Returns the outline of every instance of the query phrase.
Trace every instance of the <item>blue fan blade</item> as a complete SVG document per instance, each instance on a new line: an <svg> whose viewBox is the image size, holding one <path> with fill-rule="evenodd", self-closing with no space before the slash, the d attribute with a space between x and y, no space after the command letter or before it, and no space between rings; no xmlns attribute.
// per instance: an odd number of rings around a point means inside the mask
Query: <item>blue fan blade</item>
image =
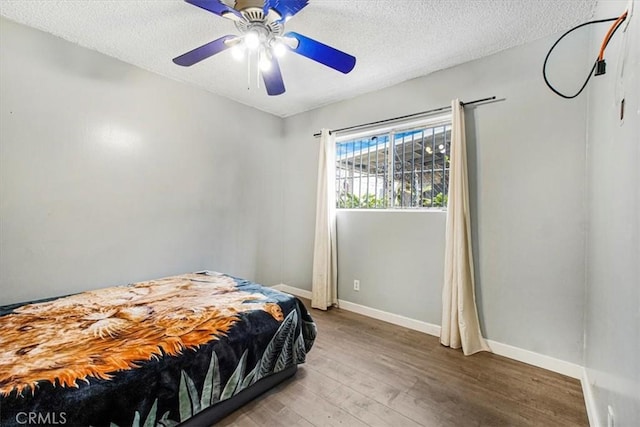
<svg viewBox="0 0 640 427"><path fill-rule="evenodd" d="M269 71L263 71L261 72L265 85L268 95L272 96L279 95L285 92L285 88L280 68L277 60L274 56L271 60L271 67Z"/></svg>
<svg viewBox="0 0 640 427"><path fill-rule="evenodd" d="M307 6L309 0L265 0L263 10L266 15L269 9L273 9L281 15L282 19L279 21L283 21L291 17Z"/></svg>
<svg viewBox="0 0 640 427"><path fill-rule="evenodd" d="M227 12L233 13L238 16L242 17L239 12L232 8L226 5L219 0L185 0L186 2L196 6L220 16Z"/></svg>
<svg viewBox="0 0 640 427"><path fill-rule="evenodd" d="M355 66L356 58L346 53L295 32L289 32L283 35L286 37L292 37L298 40L299 44L293 51L299 54L329 67L346 74L350 72Z"/></svg>
<svg viewBox="0 0 640 427"><path fill-rule="evenodd" d="M182 66L190 66L225 50L229 47L225 42L226 40L236 38L236 36L227 35L190 51L173 59L173 62Z"/></svg>

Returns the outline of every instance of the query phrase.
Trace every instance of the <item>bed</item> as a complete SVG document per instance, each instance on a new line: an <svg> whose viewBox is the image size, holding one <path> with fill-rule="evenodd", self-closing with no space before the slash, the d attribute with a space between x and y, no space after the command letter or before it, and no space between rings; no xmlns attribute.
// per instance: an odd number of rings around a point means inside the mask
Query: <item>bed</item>
<svg viewBox="0 0 640 427"><path fill-rule="evenodd" d="M229 275L207 271L85 292L62 297L0 307L0 426L63 425L100 427L201 426L211 425L256 396L296 373L297 365L304 362L316 336L316 327L303 304L294 297Z"/></svg>

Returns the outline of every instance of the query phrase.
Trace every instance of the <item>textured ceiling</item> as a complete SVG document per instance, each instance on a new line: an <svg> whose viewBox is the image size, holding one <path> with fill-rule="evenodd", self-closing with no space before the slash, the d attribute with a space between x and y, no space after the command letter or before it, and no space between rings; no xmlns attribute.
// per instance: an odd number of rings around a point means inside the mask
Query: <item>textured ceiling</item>
<svg viewBox="0 0 640 427"><path fill-rule="evenodd" d="M286 30L299 32L358 57L356 67L350 74L344 75L300 56L290 53L280 61L287 92L277 97L267 97L263 87L257 88L255 75L248 90L247 63L235 61L228 50L189 68L174 65L172 58L223 35L237 33L233 23L180 0L139 1L135 0L45 1L1 0L0 14L10 19L45 31L164 76L193 84L215 93L279 116L284 117L355 96L475 59L564 30L591 17L596 0L447 0L313 0L286 24Z"/></svg>

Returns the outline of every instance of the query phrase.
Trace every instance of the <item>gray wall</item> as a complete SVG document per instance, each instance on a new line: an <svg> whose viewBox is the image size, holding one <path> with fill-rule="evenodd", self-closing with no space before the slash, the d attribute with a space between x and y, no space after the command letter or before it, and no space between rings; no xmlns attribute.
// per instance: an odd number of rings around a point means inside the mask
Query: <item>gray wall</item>
<svg viewBox="0 0 640 427"><path fill-rule="evenodd" d="M219 270L271 284L280 283L281 201L276 189L280 186L282 120L236 103L150 73L54 37L0 18L0 253L0 304L32 299L207 268Z"/></svg>
<svg viewBox="0 0 640 427"><path fill-rule="evenodd" d="M283 183L285 211L283 282L289 285L309 290L311 279L318 143L311 135L322 127L335 128L407 114L449 104L455 96L467 101L494 95L506 101L466 109L474 222L477 235L476 259L481 323L487 338L576 363L582 360L585 234L584 201L586 96L566 103L544 87L540 72L544 56L557 35L356 98L285 119L285 175ZM382 230L402 229L409 248L423 247L426 254L444 251L443 238L425 239L426 234L444 225L443 214L431 213L381 215L375 212L343 212L338 217L339 298L386 311L439 324L443 264L425 262L422 251L409 251L379 263L385 248L398 248L398 237ZM587 67L587 32L569 38L550 63L550 72L555 83L567 90L573 90ZM358 294L352 291L354 277L363 280ZM359 253L367 246L375 263ZM408 231L422 228L420 233Z"/></svg>
<svg viewBox="0 0 640 427"><path fill-rule="evenodd" d="M601 425L607 425L607 406L611 405L614 411L616 426L637 426L640 421L640 174L640 23L640 3L635 1L635 12L627 34L627 47L623 49L623 33L619 31L607 49L605 57L608 65L606 75L592 79L589 94L588 134L588 238L585 364L590 382L594 387L594 395ZM594 18L599 19L617 16L625 9L627 1L600 2ZM599 28L592 30L591 52L596 52L606 29ZM626 117L623 123L618 120L619 110L616 100L624 92ZM624 78L619 78L624 58Z"/></svg>
<svg viewBox="0 0 640 427"><path fill-rule="evenodd" d="M443 281L444 250L446 213L442 211L425 212L407 211L339 211L337 215L339 270L339 297L344 300L440 325L441 301L441 289ZM360 279L360 291L353 291L353 279Z"/></svg>

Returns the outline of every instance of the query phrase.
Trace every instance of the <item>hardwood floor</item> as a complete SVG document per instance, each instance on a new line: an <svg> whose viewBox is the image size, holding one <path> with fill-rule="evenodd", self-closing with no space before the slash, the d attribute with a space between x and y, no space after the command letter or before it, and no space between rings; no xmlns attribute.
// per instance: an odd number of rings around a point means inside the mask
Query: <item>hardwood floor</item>
<svg viewBox="0 0 640 427"><path fill-rule="evenodd" d="M589 426L580 381L489 353L480 353L466 358L461 352L440 346L438 338L342 310L333 309L327 312L310 310L318 326L318 337L307 357L307 363L300 366L296 375L219 422L217 426L399 426Z"/></svg>

